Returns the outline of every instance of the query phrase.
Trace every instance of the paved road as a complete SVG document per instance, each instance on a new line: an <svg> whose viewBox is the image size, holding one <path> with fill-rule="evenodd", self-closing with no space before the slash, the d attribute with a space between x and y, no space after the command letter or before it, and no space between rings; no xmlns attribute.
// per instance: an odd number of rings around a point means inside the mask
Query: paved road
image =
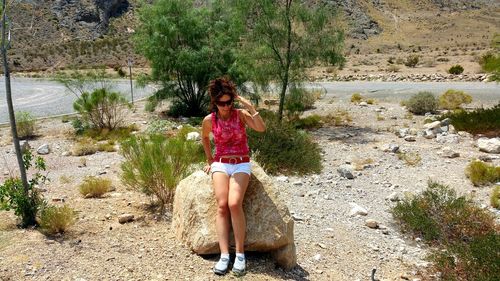
<svg viewBox="0 0 500 281"><path fill-rule="evenodd" d="M22 78L12 78L11 82L13 101L15 111L27 111L31 113L36 117L43 117L70 113L74 112L72 105L76 98L75 96L67 91L64 86L54 81L46 80ZM4 76L0 81L0 124L8 122L8 111L6 101ZM117 80L112 83L112 89L124 94L129 101L130 99L130 82L127 80ZM148 96L155 91L151 86L144 88L134 88L134 100Z"/></svg>
<svg viewBox="0 0 500 281"><path fill-rule="evenodd" d="M430 91L436 94L440 94L449 89L462 90L472 95L474 100L480 103L495 103L500 101L500 84L494 83L470 82L324 82L309 84L309 87L326 89L328 97L337 97L341 99L349 99L352 94L358 92L368 98L374 98L380 100L393 100L397 101L407 99L412 95L420 91ZM74 95L67 93L64 87L56 82L47 80L19 78L13 78L12 83L13 97L15 110L30 111L36 118L73 112L72 105L75 99ZM8 122L8 116L5 95L5 87L3 77L0 81L0 124ZM127 80L114 81L114 88L130 98L130 86ZM149 95L155 91L151 86L143 89L134 89L134 99L138 99Z"/></svg>

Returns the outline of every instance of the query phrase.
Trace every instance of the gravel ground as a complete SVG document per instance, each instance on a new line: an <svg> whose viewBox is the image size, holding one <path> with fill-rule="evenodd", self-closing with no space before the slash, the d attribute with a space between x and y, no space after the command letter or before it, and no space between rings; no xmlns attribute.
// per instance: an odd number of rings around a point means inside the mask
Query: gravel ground
<svg viewBox="0 0 500 281"><path fill-rule="evenodd" d="M454 187L461 193L474 195L479 204L487 205L490 188L474 188L464 174L464 169L471 159L486 154L478 151L471 136L462 136L457 144L441 144L432 139L417 137L415 142L408 142L392 133L403 127L422 129L423 117L405 118L407 112L396 103L382 103L364 107L341 101L331 101L327 98L316 103L317 108L305 114L326 114L341 109L347 110L352 119L349 127L325 127L311 133L323 150L324 169L321 174L304 177L275 177L280 192L294 217L298 266L288 273L275 267L270 257L265 254L249 253L246 280L369 280L372 269L377 268L376 277L382 280L413 280L419 278L416 272L429 264L424 260L430 249L419 240L401 233L388 210L395 204L389 197L403 197L406 192L417 192L425 188L429 179ZM136 191L127 190L119 181L121 156L117 152L99 153L86 157L62 156L63 152L70 150L73 142L69 137L72 126L57 119L41 121L39 132L44 135L30 142L33 149L47 142L53 151L45 157L51 182L43 186L45 196L50 202L62 199L79 213L77 223L63 237L49 239L35 229L17 229L13 212L0 212L0 280L233 280L234 276L215 277L211 270L217 256L199 256L192 253L175 239L169 217L158 219L152 209L150 198ZM102 199L83 199L76 188L86 175L98 175L112 179L115 190ZM17 168L7 128L0 128L0 183ZM383 151L382 147L391 143L399 145L401 150L418 153L422 160L417 166L408 166L393 153ZM130 115L130 120L144 130L152 116L142 111L143 106L139 103L137 112ZM354 179L346 179L337 172L337 168L344 163L358 164L359 170L354 171ZM460 157L451 159L442 157L440 153L445 145L460 153ZM367 209L367 216L350 216L352 202ZM133 223L119 224L116 217L125 213L134 214L136 219ZM366 219L373 219L381 225L377 230L365 226ZM82 165L84 157L86 166Z"/></svg>

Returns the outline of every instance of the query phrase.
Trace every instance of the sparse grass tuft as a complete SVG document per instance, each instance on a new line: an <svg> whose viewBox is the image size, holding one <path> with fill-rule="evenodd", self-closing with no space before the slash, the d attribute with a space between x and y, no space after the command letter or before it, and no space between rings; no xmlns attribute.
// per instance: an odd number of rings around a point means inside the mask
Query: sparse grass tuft
<svg viewBox="0 0 500 281"><path fill-rule="evenodd" d="M48 206L44 207L41 211L40 218L40 226L44 234L49 235L61 234L67 231L67 229L75 223L75 214L74 210L67 205L61 207L55 206Z"/></svg>
<svg viewBox="0 0 500 281"><path fill-rule="evenodd" d="M360 93L354 93L351 97L351 102L354 103L360 103L363 99L363 98Z"/></svg>
<svg viewBox="0 0 500 281"><path fill-rule="evenodd" d="M86 177L83 182L84 183L80 184L79 189L80 194L86 198L92 197L93 198L99 198L103 195L110 190L111 184L111 180L109 179L94 177Z"/></svg>
<svg viewBox="0 0 500 281"><path fill-rule="evenodd" d="M353 166L355 170L359 171L363 170L369 165L374 163L374 160L370 158L363 158L361 159L356 159L352 161Z"/></svg>
<svg viewBox="0 0 500 281"><path fill-rule="evenodd" d="M490 195L490 200L491 206L497 209L500 209L500 185L495 185L492 190L491 197Z"/></svg>
<svg viewBox="0 0 500 281"><path fill-rule="evenodd" d="M29 138L35 136L35 119L30 112L20 111L15 113L15 116L18 136L20 139L24 139Z"/></svg>
<svg viewBox="0 0 500 281"><path fill-rule="evenodd" d="M500 181L500 166L496 167L488 164L481 161L474 160L466 167L465 174L471 181L475 186L480 186L485 185L499 181Z"/></svg>
<svg viewBox="0 0 500 281"><path fill-rule="evenodd" d="M421 156L416 152L398 152L397 155L399 159L404 161L407 165L411 166L415 166L419 164L421 161Z"/></svg>

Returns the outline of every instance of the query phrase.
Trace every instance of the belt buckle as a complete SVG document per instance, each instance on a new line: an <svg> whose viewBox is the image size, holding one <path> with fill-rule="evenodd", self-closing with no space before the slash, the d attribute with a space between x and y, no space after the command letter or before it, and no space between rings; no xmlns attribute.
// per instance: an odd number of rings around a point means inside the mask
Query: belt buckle
<svg viewBox="0 0 500 281"><path fill-rule="evenodd" d="M238 161L236 157L232 157L230 158L229 159L229 164L233 164L233 165L238 163L236 162ZM234 159L234 163L233 162Z"/></svg>

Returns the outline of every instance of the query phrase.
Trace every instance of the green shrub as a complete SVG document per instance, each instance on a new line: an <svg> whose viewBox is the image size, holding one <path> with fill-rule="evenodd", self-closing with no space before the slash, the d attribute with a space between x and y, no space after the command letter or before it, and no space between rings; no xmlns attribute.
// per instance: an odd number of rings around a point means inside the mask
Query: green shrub
<svg viewBox="0 0 500 281"><path fill-rule="evenodd" d="M266 130L263 134L252 130L248 131L248 137L249 145L257 162L261 164L266 171L271 174L275 174L279 173L286 174L303 174L318 173L322 170L320 150L318 144L314 143L307 133L303 131L295 129L292 124L285 122L280 122L277 115L273 112L262 110L260 114L264 118L266 125Z"/></svg>
<svg viewBox="0 0 500 281"><path fill-rule="evenodd" d="M93 198L99 198L111 189L111 180L109 179L95 177L89 176L88 178L87 176L79 186L79 190L80 194L86 198L92 197Z"/></svg>
<svg viewBox="0 0 500 281"><path fill-rule="evenodd" d="M363 98L360 93L354 93L351 97L351 102L354 103L360 103L363 99Z"/></svg>
<svg viewBox="0 0 500 281"><path fill-rule="evenodd" d="M418 64L419 60L419 56L417 55L409 55L404 63L405 66L413 68Z"/></svg>
<svg viewBox="0 0 500 281"><path fill-rule="evenodd" d="M61 234L67 231L67 229L75 223L75 211L67 205L61 207L53 206L47 206L41 209L40 216L40 226L46 235L50 235Z"/></svg>
<svg viewBox="0 0 500 281"><path fill-rule="evenodd" d="M496 54L492 52L488 52L480 58L479 64L481 65L482 70L488 73L492 73L490 80L496 81L500 81L500 54Z"/></svg>
<svg viewBox="0 0 500 281"><path fill-rule="evenodd" d="M71 124L74 130L76 135L80 135L84 133L88 128L88 125L84 124L81 118L75 118L71 120Z"/></svg>
<svg viewBox="0 0 500 281"><path fill-rule="evenodd" d="M172 129L174 125L175 124L168 120L158 119L156 119L151 121L148 125L147 129L145 131L146 134L165 134L167 131Z"/></svg>
<svg viewBox="0 0 500 281"><path fill-rule="evenodd" d="M110 92L105 88L94 90L91 94L85 92L74 102L73 107L82 117L82 121L90 127L98 129L105 129L112 130L121 126L125 117L125 109L126 107L130 108L130 104L126 100L120 93L114 92Z"/></svg>
<svg viewBox="0 0 500 281"><path fill-rule="evenodd" d="M497 209L500 209L500 185L495 185L492 190L491 197L490 195L490 200L491 206Z"/></svg>
<svg viewBox="0 0 500 281"><path fill-rule="evenodd" d="M139 137L133 136L121 143L121 153L125 159L121 166L123 172L121 176L123 184L134 189L140 190L148 195L155 195L161 203L161 211L163 212L165 203L170 208L174 198L175 189L179 181L187 175L189 171L188 167L192 164L204 161L204 152L200 143L193 141L187 141L185 137L185 131L181 131L176 137L168 138L162 135L139 136Z"/></svg>
<svg viewBox="0 0 500 281"><path fill-rule="evenodd" d="M448 73L456 75L462 74L464 70L464 68L460 65L455 65L451 67L450 67L448 71Z"/></svg>
<svg viewBox="0 0 500 281"><path fill-rule="evenodd" d="M459 91L453 90L449 89L451 90L448 90L443 94L439 97L439 102L440 108L445 109L452 110L460 108L462 104L468 104L472 102L472 97L464 92L463 91Z"/></svg>
<svg viewBox="0 0 500 281"><path fill-rule="evenodd" d="M494 218L490 213L478 207L471 201L463 196L458 197L455 190L449 187L433 182L429 182L428 188L418 195L406 198L398 203L392 209L392 213L395 219L401 224L403 229L411 232L415 235L420 236L427 241L435 243L459 243L463 241L470 241L471 238L484 235L489 233L496 228Z"/></svg>
<svg viewBox="0 0 500 281"><path fill-rule="evenodd" d="M409 111L413 113L418 115L422 115L428 112L433 112L437 109L438 105L438 101L437 100L431 92L419 92L419 93L413 96L408 100L406 104Z"/></svg>
<svg viewBox="0 0 500 281"><path fill-rule="evenodd" d="M17 129L18 137L21 139L29 138L34 136L35 134L35 119L31 114L31 113L23 111L19 111L21 112L16 112L15 116Z"/></svg>
<svg viewBox="0 0 500 281"><path fill-rule="evenodd" d="M45 162L42 157L38 157L33 161L33 154L28 150L23 155L23 161L26 171L34 164L36 172L28 182L28 189L26 194L21 179L17 178L8 178L0 187L0 210L8 210L13 209L16 216L18 216L21 220L21 227L26 227L36 225L36 217L41 207L46 204L39 192L35 187L40 184L42 184L47 180L46 176L41 174L41 172L46 170Z"/></svg>
<svg viewBox="0 0 500 281"><path fill-rule="evenodd" d="M488 164L481 161L477 161L475 160L470 163L466 168L465 173L466 175L471 181L475 186L488 185L486 184L494 183L500 180L500 166L496 167Z"/></svg>
<svg viewBox="0 0 500 281"><path fill-rule="evenodd" d="M86 129L83 135L94 140L100 141L104 140L108 140L119 141L127 138L135 131L139 131L137 125L133 124L125 127L117 127L112 130L105 128L101 129L93 128Z"/></svg>
<svg viewBox="0 0 500 281"><path fill-rule="evenodd" d="M500 136L500 103L495 106L487 109L481 108L475 110L470 112L463 110L459 110L445 114L440 118L450 118L452 124L456 130L461 131L466 131L472 134L486 134Z"/></svg>
<svg viewBox="0 0 500 281"><path fill-rule="evenodd" d="M293 126L298 129L316 129L322 127L323 124L321 116L315 114L293 121Z"/></svg>
<svg viewBox="0 0 500 281"><path fill-rule="evenodd" d="M309 109L313 108L314 103L317 99L316 95L311 91L302 88L296 87L292 87L288 95L286 96L284 104L284 109L287 115L290 120L297 119L305 111Z"/></svg>

